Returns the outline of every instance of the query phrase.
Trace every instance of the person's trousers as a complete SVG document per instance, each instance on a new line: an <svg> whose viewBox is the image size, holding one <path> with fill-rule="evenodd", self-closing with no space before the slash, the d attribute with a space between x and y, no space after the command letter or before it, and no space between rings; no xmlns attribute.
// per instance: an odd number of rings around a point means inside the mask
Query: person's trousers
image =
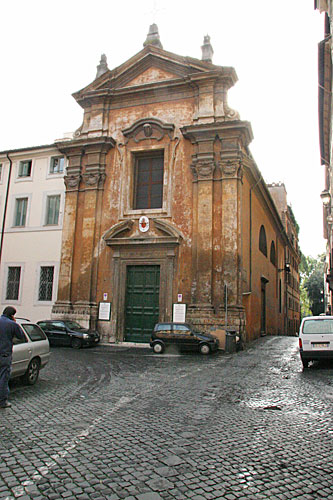
<svg viewBox="0 0 333 500"><path fill-rule="evenodd" d="M12 356L10 355L1 355L0 353L0 405L4 403L8 398L9 394L9 389L8 384L10 376L11 368Z"/></svg>

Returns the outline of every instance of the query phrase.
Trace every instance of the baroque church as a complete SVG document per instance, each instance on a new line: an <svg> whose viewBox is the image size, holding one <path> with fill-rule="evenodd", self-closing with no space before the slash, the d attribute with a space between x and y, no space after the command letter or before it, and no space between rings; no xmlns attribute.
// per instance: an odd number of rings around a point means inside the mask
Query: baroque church
<svg viewBox="0 0 333 500"><path fill-rule="evenodd" d="M96 327L106 342L148 342L155 322L172 321L176 314L183 314L183 319L206 331L232 327L244 342L266 334L295 333L299 322L299 282L298 273L299 253L295 226L289 222L284 186L266 185L249 149L253 137L250 122L240 120L239 114L228 106L228 90L238 81L235 69L212 64L213 51L209 36L204 37L201 60L177 55L163 49L156 24L152 25L142 50L118 67L110 70L103 54L94 82L72 95L83 109L83 122L72 138L56 142L56 147L67 157L66 192L58 296L51 317L74 319L87 326ZM279 203L273 201L277 187Z"/></svg>

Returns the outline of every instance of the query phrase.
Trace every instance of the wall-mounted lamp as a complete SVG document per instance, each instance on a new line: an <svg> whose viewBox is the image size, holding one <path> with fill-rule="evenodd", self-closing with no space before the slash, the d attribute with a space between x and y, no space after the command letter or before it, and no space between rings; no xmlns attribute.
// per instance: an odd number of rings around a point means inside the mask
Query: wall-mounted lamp
<svg viewBox="0 0 333 500"><path fill-rule="evenodd" d="M327 207L330 205L331 201L331 196L328 190L323 190L321 194L320 195L321 198L324 206Z"/></svg>
<svg viewBox="0 0 333 500"><path fill-rule="evenodd" d="M278 272L280 272L284 271L288 273L292 272L291 271L290 265L289 263L285 263L285 264L284 268L280 269L278 269Z"/></svg>

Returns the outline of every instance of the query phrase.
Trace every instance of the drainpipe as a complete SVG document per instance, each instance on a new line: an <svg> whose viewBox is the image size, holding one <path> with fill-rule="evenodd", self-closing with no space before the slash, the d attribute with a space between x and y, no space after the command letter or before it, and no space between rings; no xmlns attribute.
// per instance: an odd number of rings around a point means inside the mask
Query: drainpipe
<svg viewBox="0 0 333 500"><path fill-rule="evenodd" d="M5 228L6 217L8 204L8 200L10 184L11 179L12 167L12 161L7 152L6 156L9 161L9 172L7 182L6 194L4 208L3 216L1 233L0 250L0 265L1 263L2 252Z"/></svg>

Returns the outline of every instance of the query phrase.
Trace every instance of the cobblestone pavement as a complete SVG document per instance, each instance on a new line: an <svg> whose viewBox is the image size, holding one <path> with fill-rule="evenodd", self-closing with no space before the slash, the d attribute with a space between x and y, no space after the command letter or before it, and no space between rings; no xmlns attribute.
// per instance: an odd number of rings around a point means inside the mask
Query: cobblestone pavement
<svg viewBox="0 0 333 500"><path fill-rule="evenodd" d="M332 382L333 364L315 364L303 373L297 350L297 339L290 337L266 337L254 342L248 349L233 355L153 355L149 349L105 346L76 351L70 348L53 348L51 362L41 373L39 382L33 387L23 387L19 381L11 384L12 409L0 410L0 500L8 499L153 500L265 499L274 500L333 498L333 434L332 417L333 387Z"/></svg>

